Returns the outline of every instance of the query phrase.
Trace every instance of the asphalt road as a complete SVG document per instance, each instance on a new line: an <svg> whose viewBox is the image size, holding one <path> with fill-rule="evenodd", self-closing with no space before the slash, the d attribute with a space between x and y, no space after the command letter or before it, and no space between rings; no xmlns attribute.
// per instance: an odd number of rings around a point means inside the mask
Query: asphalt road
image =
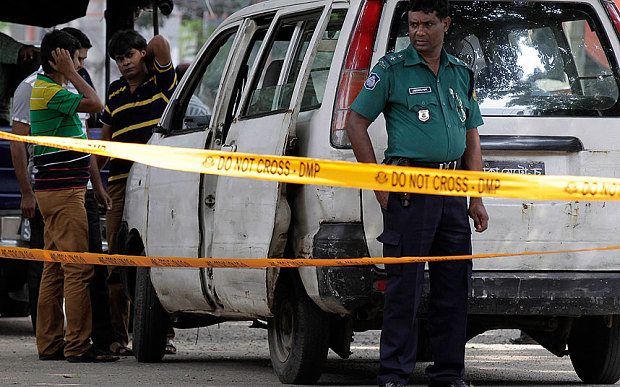
<svg viewBox="0 0 620 387"><path fill-rule="evenodd" d="M250 322L231 322L200 329L177 330L176 345L178 349L177 355L164 357L163 362L155 364L138 363L133 357L126 357L115 363L99 364L75 364L62 361L39 361L36 352L35 340L28 318L0 318L0 385L59 386L203 385L210 386L242 385L249 386L268 386L279 385L279 381L271 368L267 340L267 331L263 329L249 329ZM467 344L467 366L466 379L476 386L583 386L574 371L568 357L558 358L537 345L509 345L509 338L518 335L517 330L500 330L488 332L473 339ZM325 386L359 386L374 385L378 363L378 330L356 334L352 347L353 354L350 359L343 360L331 352L319 384ZM424 368L428 364L422 363L417 366L413 375L413 385L425 386Z"/></svg>

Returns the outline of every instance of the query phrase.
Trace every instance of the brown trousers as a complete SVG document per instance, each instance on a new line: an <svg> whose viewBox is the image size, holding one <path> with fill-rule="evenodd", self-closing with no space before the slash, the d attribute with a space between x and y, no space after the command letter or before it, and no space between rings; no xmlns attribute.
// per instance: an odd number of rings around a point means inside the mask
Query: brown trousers
<svg viewBox="0 0 620 387"><path fill-rule="evenodd" d="M45 262L40 287L37 308L36 339L39 355L50 355L64 347L64 356L79 356L91 347L92 316L89 292L89 284L94 272L93 265L49 262ZM45 222L44 242L47 250L78 252L88 252L88 223L84 205L86 189L67 189L67 190L36 192L36 199ZM66 331L63 336L64 323L63 304L63 295L65 300L65 308L67 323Z"/></svg>
<svg viewBox="0 0 620 387"><path fill-rule="evenodd" d="M108 282L108 286L110 290L110 307L112 324L116 341L120 342L122 345L127 346L129 341L130 301L127 297L124 291L120 273L119 267L115 266L108 266L109 273ZM122 183L107 185L107 192L112 200L112 209L106 213L106 235L108 243L108 254L114 254L118 253L117 236L120 226L124 207L125 191L126 185Z"/></svg>

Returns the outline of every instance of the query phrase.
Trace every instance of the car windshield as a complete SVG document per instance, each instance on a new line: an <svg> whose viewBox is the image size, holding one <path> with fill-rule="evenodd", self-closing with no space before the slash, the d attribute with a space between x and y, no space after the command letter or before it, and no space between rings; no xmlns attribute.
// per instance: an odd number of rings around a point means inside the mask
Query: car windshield
<svg viewBox="0 0 620 387"><path fill-rule="evenodd" d="M617 65L604 29L594 10L589 5L576 3L528 2L452 1L451 6L452 22L445 40L445 47L447 51L468 63L474 71L477 96L483 115L514 116L616 116L620 114L618 99L619 95ZM406 2L399 4L387 52L402 50L409 45L406 21Z"/></svg>

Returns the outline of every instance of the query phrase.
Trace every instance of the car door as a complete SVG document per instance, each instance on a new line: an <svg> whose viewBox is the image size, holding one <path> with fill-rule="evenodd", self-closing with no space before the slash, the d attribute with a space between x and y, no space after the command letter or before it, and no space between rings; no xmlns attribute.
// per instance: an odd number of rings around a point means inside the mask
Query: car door
<svg viewBox="0 0 620 387"><path fill-rule="evenodd" d="M219 92L225 79L227 65L234 54L235 43L239 36L240 22L225 27L208 42L198 55L198 58L181 81L165 113L160 126L149 143L175 147L204 149L211 146L219 99L224 97ZM145 241L147 254L151 256L170 256L197 257L202 256L201 243L203 238L199 221L201 196L200 186L202 174L150 167L148 181L148 224ZM203 295L201 269L191 268L151 268L151 278L162 304L168 311L209 310L214 308Z"/></svg>
<svg viewBox="0 0 620 387"><path fill-rule="evenodd" d="M225 122L221 135L223 150L264 155L282 155L286 153L288 141L294 137L296 119L299 112L305 87L320 38L329 20L331 1L290 6L278 11L267 29L249 47L237 78L236 87L239 96L231 98L229 119ZM260 258L282 256L290 219L290 210L285 199L285 185L275 182L233 177L219 177L212 201L213 213L213 234L209 250L210 256L220 258ZM209 292L226 314L260 315L265 317L269 312L267 304L266 268L238 269L216 268L209 271L206 280ZM279 174L290 173L283 164L274 165L266 158L257 157L254 161L263 173ZM256 65L250 66L252 58L256 58ZM248 73L246 79L243 68Z"/></svg>

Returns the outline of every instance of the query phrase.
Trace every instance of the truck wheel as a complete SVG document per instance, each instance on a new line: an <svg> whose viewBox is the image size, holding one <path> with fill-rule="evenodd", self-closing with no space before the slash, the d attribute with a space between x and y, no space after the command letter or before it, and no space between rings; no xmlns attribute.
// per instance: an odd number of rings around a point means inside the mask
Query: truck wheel
<svg viewBox="0 0 620 387"><path fill-rule="evenodd" d="M600 316L591 316L578 318L574 320L568 340L568 348L572 364L579 378L585 383L608 384L615 384L620 378L620 315L614 315L607 318Z"/></svg>
<svg viewBox="0 0 620 387"><path fill-rule="evenodd" d="M140 362L157 362L164 358L166 342L166 329L169 318L159 301L150 279L150 268L142 267L138 267L136 275L136 282L134 310L133 347L136 359Z"/></svg>
<svg viewBox="0 0 620 387"><path fill-rule="evenodd" d="M318 380L321 374L323 365L327 357L329 337L328 330L328 316L310 300L301 286L297 286L282 282L277 285L274 297L274 317L268 320L268 338L270 355L274 370L282 383L289 384L313 384Z"/></svg>

